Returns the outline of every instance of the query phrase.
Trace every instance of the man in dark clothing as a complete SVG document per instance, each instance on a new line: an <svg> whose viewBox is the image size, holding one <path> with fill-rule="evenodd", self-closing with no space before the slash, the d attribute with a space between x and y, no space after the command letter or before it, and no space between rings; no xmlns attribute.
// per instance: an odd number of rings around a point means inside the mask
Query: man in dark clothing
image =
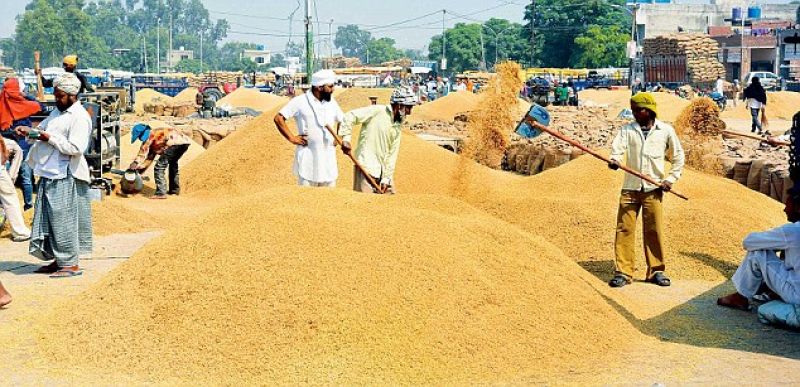
<svg viewBox="0 0 800 387"><path fill-rule="evenodd" d="M66 72L75 74L81 83L79 94L82 94L87 91L90 92L94 92L94 90L88 82L86 78L83 74L76 72L77 62L78 64L78 59L77 55L69 55L64 57L63 64L62 63L63 68ZM41 73L41 69L36 69L36 75L42 78L42 86L46 88L53 87L53 80L43 78Z"/></svg>

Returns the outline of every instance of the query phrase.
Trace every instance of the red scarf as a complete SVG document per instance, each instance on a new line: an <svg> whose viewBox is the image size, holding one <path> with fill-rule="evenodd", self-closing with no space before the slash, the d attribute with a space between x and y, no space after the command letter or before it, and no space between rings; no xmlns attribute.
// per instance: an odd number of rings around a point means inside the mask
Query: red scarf
<svg viewBox="0 0 800 387"><path fill-rule="evenodd" d="M4 82L2 92L0 92L0 130L9 129L14 121L27 118L37 113L41 110L39 103L27 100L20 91L19 81L15 78L9 78Z"/></svg>

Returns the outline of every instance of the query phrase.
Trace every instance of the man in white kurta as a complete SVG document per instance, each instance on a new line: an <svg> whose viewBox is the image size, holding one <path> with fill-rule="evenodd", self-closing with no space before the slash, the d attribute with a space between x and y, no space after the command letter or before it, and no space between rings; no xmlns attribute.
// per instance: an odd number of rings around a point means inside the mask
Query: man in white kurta
<svg viewBox="0 0 800 387"><path fill-rule="evenodd" d="M335 82L335 74L330 70L322 70L312 75L312 88L305 93L293 98L288 104L283 107L275 117L275 123L282 135L290 142L296 146L293 170L300 186L325 187L334 187L338 176L338 170L336 158L335 139L325 126L333 127L338 123L342 122L344 114L332 95ZM286 123L286 119L294 118L298 128L298 134L291 133ZM348 149L350 144L345 144Z"/></svg>
<svg viewBox="0 0 800 387"><path fill-rule="evenodd" d="M744 260L737 270L732 279L737 292L718 299L718 305L740 309L749 309L749 301L759 294L766 291L765 286L785 302L791 304L800 304L800 222L800 190L792 189L785 203L785 212L790 223L767 231L750 233L743 241L743 246L747 252Z"/></svg>

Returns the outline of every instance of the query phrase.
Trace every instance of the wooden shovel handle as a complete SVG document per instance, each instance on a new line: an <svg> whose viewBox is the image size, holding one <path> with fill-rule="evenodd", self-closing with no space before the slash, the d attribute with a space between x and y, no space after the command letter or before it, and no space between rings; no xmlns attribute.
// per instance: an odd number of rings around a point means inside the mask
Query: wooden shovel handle
<svg viewBox="0 0 800 387"><path fill-rule="evenodd" d="M383 193L384 191L380 187L380 186L364 168L355 158L352 154L352 150L346 155L351 159L355 166L366 178L371 186L378 192ZM341 139L329 125L325 125L326 129L332 134L334 138L336 143L341 147L343 146L343 142Z"/></svg>
<svg viewBox="0 0 800 387"><path fill-rule="evenodd" d="M541 130L561 140L566 142L575 147L607 163L611 161L610 159L605 157L575 140L559 132L537 122L533 122L531 123ZM657 186L661 185L653 179L639 172L629 168L623 165L619 165L620 169L630 174ZM689 198L673 190L666 191L680 198L687 200Z"/></svg>
<svg viewBox="0 0 800 387"><path fill-rule="evenodd" d="M765 138L760 136L743 133L736 132L730 131L724 130L726 131L722 131L722 134L731 136L735 136L745 138L762 141L767 142L765 141L769 141ZM774 142L778 145L785 146L789 146L790 144L791 143L780 141L776 141Z"/></svg>

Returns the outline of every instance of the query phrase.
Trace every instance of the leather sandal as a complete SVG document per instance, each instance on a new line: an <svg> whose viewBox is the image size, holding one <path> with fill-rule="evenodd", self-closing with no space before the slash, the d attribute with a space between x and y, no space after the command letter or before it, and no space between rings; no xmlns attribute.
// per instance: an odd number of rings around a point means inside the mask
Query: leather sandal
<svg viewBox="0 0 800 387"><path fill-rule="evenodd" d="M630 279L622 275L615 275L608 283L610 287L617 288L622 287L631 283Z"/></svg>
<svg viewBox="0 0 800 387"><path fill-rule="evenodd" d="M670 279L665 276L662 272L656 272L652 277L647 280L647 282L653 283L663 287L666 287L671 285L671 283Z"/></svg>

